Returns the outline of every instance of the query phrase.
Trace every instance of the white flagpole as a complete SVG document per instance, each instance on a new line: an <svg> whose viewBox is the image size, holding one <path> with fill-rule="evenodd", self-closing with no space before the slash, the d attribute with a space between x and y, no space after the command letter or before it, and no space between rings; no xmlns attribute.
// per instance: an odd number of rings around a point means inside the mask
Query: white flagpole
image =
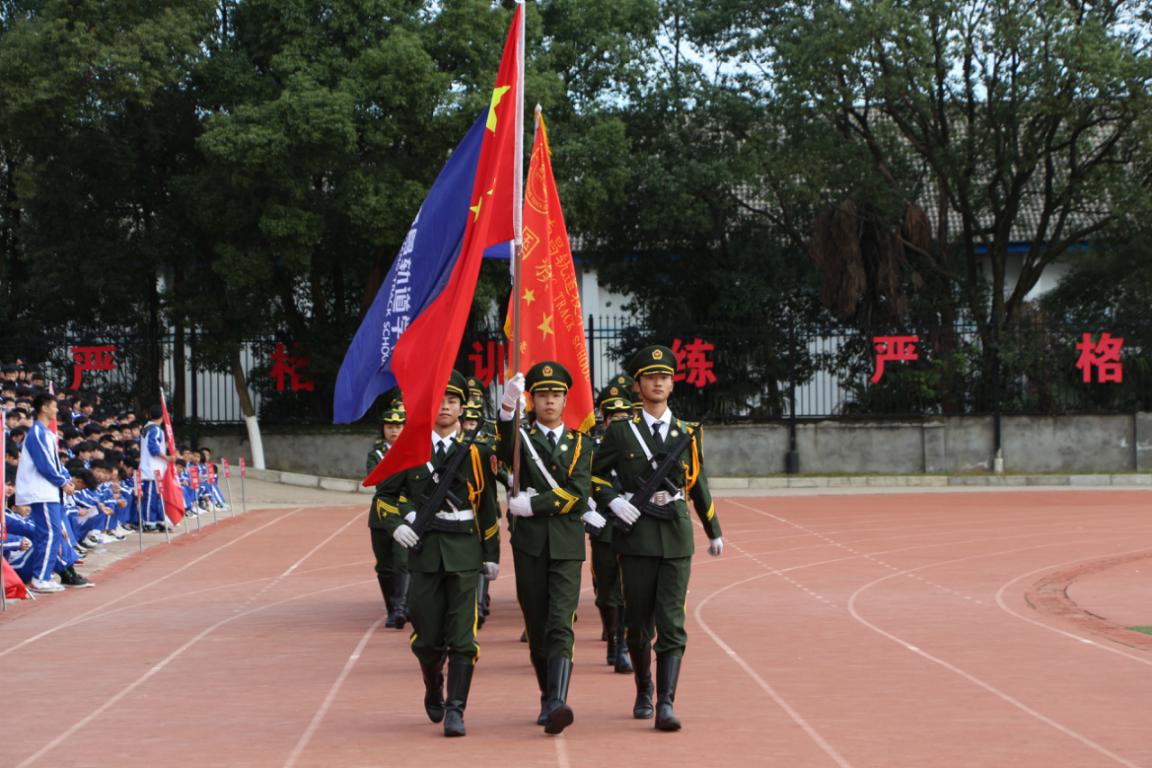
<svg viewBox="0 0 1152 768"><path fill-rule="evenodd" d="M520 310L522 274L523 226L522 219L523 197L523 162L525 42L526 8L524 0L518 0L517 12L521 14L517 42L517 81L515 99L515 128L513 224L514 228L513 269L512 336L511 343L512 349L511 366L513 374L518 373L520 368L521 314ZM513 421L512 484L511 491L514 495L519 490L520 428L520 408L515 407Z"/></svg>

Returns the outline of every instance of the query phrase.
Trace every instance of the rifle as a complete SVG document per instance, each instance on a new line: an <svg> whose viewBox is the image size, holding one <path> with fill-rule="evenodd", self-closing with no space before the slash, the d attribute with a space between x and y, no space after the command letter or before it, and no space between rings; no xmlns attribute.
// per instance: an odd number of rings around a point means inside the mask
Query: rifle
<svg viewBox="0 0 1152 768"><path fill-rule="evenodd" d="M480 431L475 429L468 439L458 444L459 450L452 454L433 476L434 485L425 495L421 502L411 527L421 539L428 530L435 527L436 515L447 500L453 507L460 508L469 505L451 491L452 482L456 475L465 456L468 455Z"/></svg>
<svg viewBox="0 0 1152 768"><path fill-rule="evenodd" d="M680 457L694 439L691 434L685 431L667 446L664 455L653 456L654 469L642 485L631 497L630 503L642 513L663 520L672 520L675 514L664 507L651 503L652 496L662 489L673 495L682 490L670 481L669 474L677 466ZM614 523L627 535L633 526L613 515Z"/></svg>

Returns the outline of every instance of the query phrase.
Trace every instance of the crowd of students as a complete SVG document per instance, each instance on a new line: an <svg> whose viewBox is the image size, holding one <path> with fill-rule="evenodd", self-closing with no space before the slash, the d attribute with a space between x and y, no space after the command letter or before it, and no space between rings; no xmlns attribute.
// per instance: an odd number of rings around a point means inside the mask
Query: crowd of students
<svg viewBox="0 0 1152 768"><path fill-rule="evenodd" d="M131 531L163 532L173 527L164 510L152 473L174 461L187 515L196 516L213 508L227 509L208 447L168 449L158 407L141 416L133 408L105 403L98 393L52 393L43 375L21 361L0 365L0 408L3 412L5 475L3 526L3 557L10 566L5 586L10 597L59 592L67 588L91 588L94 583L80 572L88 555L125 540ZM20 584L8 583L18 576Z"/></svg>

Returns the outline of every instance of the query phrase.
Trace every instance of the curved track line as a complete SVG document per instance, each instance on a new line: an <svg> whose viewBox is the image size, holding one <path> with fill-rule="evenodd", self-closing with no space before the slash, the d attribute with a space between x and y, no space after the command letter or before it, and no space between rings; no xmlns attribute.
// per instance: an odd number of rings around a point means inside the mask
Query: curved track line
<svg viewBox="0 0 1152 768"><path fill-rule="evenodd" d="M848 600L849 613L859 623L916 655L950 671L1034 718L1107 758L1127 768L1141 768L1136 764L1131 762L1094 741L1036 710L987 682L875 625L860 615L856 607L857 600L864 592L881 583L913 572L945 565L1055 546L1068 546L1069 542L1060 542L986 553L929 564L887 575L862 586L855 591ZM1102 542L1108 538L1095 539Z"/></svg>
<svg viewBox="0 0 1152 768"><path fill-rule="evenodd" d="M1019 613L1008 607L1004 599L1004 593L1012 585L1021 580L1043 572L1057 569L1096 558L1078 558L1073 560L1048 565L1019 575L1005 583L997 590L995 597L997 605L1005 612L1013 617L1046 630L1076 641L1081 644L1105 651L1127 658L1147 666L1152 666L1152 660L1132 654L1112 645L1101 643L1091 638L1058 628ZM1123 555L1143 551L1148 551L1151 547L1144 547L1116 554Z"/></svg>
<svg viewBox="0 0 1152 768"><path fill-rule="evenodd" d="M305 509L304 507L299 507L264 524L232 540L170 572L101 605L88 610L53 627L43 631L1 651L0 658L42 638L81 622L90 616L103 612L105 608L116 604L142 591L171 578L204 560L265 529Z"/></svg>
<svg viewBox="0 0 1152 768"><path fill-rule="evenodd" d="M841 768L852 768L852 766L821 734L780 695L773 686L769 683L713 630L702 617L702 609L714 597L738 586L773 575L771 572L758 574L743 580L731 583L709 594L696 605L693 615L697 623L717 646L731 659L744 670L809 737L822 750Z"/></svg>

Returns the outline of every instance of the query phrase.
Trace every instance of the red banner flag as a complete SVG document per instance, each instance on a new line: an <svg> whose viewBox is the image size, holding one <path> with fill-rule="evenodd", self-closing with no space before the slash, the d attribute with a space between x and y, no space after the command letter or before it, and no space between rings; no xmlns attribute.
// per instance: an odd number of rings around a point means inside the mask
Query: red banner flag
<svg viewBox="0 0 1152 768"><path fill-rule="evenodd" d="M160 492L163 500L165 514L174 525L178 525L183 520L185 513L184 497L177 478L175 462L169 459L163 477L158 479L160 483ZM176 449L173 430L163 391L161 389L160 398L163 418L169 454L175 454Z"/></svg>
<svg viewBox="0 0 1152 768"><path fill-rule="evenodd" d="M589 430L595 423L594 401L582 311L571 250L551 164L547 130L542 116L538 111L536 133L525 189L523 221L523 247L521 267L521 296L510 298L505 334L510 338L514 302L518 300L521 314L520 363L521 373L544 360L560 362L569 372L573 380L564 414L564 422L570 429Z"/></svg>
<svg viewBox="0 0 1152 768"><path fill-rule="evenodd" d="M522 85L520 75L523 53L521 46L524 5L520 4L516 9L505 43L501 65L490 99L490 105L470 198L471 202L459 256L441 293L414 319L397 341L393 354L393 371L403 393L407 412L406 428L362 484L369 487L400 471L426 462L431 454L431 434L471 308L481 262L486 248L515 239L514 208L518 132L522 133Z"/></svg>
<svg viewBox="0 0 1152 768"><path fill-rule="evenodd" d="M222 462L223 472L226 479L230 479L231 475L229 460L226 458L222 458Z"/></svg>

